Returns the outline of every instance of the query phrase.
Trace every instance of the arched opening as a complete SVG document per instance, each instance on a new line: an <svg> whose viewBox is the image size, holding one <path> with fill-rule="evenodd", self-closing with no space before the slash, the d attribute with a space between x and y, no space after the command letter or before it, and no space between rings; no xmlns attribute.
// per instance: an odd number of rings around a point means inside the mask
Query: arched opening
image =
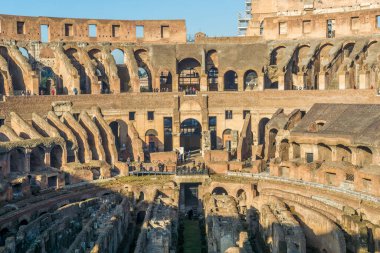
<svg viewBox="0 0 380 253"><path fill-rule="evenodd" d="M144 201L145 197L144 192L141 191L139 194L138 202Z"/></svg>
<svg viewBox="0 0 380 253"><path fill-rule="evenodd" d="M227 190L226 192L225 188L221 187L217 187L213 189L212 194L213 195L228 195Z"/></svg>
<svg viewBox="0 0 380 253"><path fill-rule="evenodd" d="M264 145L265 143L265 134L266 126L270 120L269 118L262 118L259 123L258 130L259 128L259 134L258 132L259 138L259 145Z"/></svg>
<svg viewBox="0 0 380 253"><path fill-rule="evenodd" d="M112 122L109 125L115 138L115 146L117 150L118 154L118 160L121 161L126 161L128 157L133 159L133 156L131 144L131 140L129 139L128 132L128 127L126 123L121 120L117 120Z"/></svg>
<svg viewBox="0 0 380 253"><path fill-rule="evenodd" d="M68 48L65 52L67 56L70 60L71 64L74 66L78 73L80 78L80 93L83 94L91 94L91 81L87 74L85 70L85 68L82 63L81 65L79 54L77 49L73 48ZM65 87L62 93L57 93L60 94L68 94L68 90Z"/></svg>
<svg viewBox="0 0 380 253"><path fill-rule="evenodd" d="M5 87L5 82L3 74L2 74L0 70L0 97L1 95L5 95L9 94Z"/></svg>
<svg viewBox="0 0 380 253"><path fill-rule="evenodd" d="M28 221L25 219L24 219L19 223L18 227L28 225Z"/></svg>
<svg viewBox="0 0 380 253"><path fill-rule="evenodd" d="M63 151L62 147L58 145L57 145L53 147L51 151L51 167L59 169L62 167L62 163Z"/></svg>
<svg viewBox="0 0 380 253"><path fill-rule="evenodd" d="M270 59L270 64L271 66L276 65L278 65L281 60L285 55L285 50L286 48L282 46L276 48L271 52Z"/></svg>
<svg viewBox="0 0 380 253"><path fill-rule="evenodd" d="M93 49L88 52L88 54L93 63L95 64L96 68L95 73L98 79L98 86L101 94L108 94L110 91L109 78L106 72L105 66L101 60L102 58L102 52L98 49Z"/></svg>
<svg viewBox="0 0 380 253"><path fill-rule="evenodd" d="M160 74L160 91L163 92L172 92L172 75L169 70L168 72L166 69L166 71L162 71Z"/></svg>
<svg viewBox="0 0 380 253"><path fill-rule="evenodd" d="M153 91L152 86L151 79L149 73L146 68L140 67L138 68L138 72L139 82L140 92L151 92Z"/></svg>
<svg viewBox="0 0 380 253"><path fill-rule="evenodd" d="M215 50L211 50L207 52L206 57L206 68L207 74L208 90L211 91L218 91L218 68L219 64L217 51Z"/></svg>
<svg viewBox="0 0 380 253"><path fill-rule="evenodd" d="M156 130L152 129L149 129L145 134L145 143L147 147L147 150L149 153L158 152L159 147L159 143L158 134Z"/></svg>
<svg viewBox="0 0 380 253"><path fill-rule="evenodd" d="M113 57L114 58L118 73L118 76L120 80L120 92L125 92L129 91L130 87L130 77L128 68L125 62L125 56L124 51L123 51L119 49L114 49L111 53L111 54Z"/></svg>
<svg viewBox="0 0 380 253"><path fill-rule="evenodd" d="M253 90L258 84L258 77L257 72L253 70L250 70L246 72L244 76L244 90Z"/></svg>
<svg viewBox="0 0 380 253"><path fill-rule="evenodd" d="M292 143L293 153L293 159L297 159L301 158L301 151L300 144L296 143Z"/></svg>
<svg viewBox="0 0 380 253"><path fill-rule="evenodd" d="M352 154L352 153L351 149L343 145L337 145L336 150L337 154L336 157L337 161L350 162L351 162Z"/></svg>
<svg viewBox="0 0 380 253"><path fill-rule="evenodd" d="M3 228L0 232L0 247L6 246L5 245L6 238L10 236L10 232L8 228Z"/></svg>
<svg viewBox="0 0 380 253"><path fill-rule="evenodd" d="M317 145L318 153L318 160L321 161L332 161L332 149L328 146L324 144L321 143Z"/></svg>
<svg viewBox="0 0 380 253"><path fill-rule="evenodd" d="M211 91L218 91L218 69L216 68L211 68L208 72L208 90Z"/></svg>
<svg viewBox="0 0 380 253"><path fill-rule="evenodd" d="M224 76L224 90L227 91L237 91L238 89L238 77L237 73L231 70L229 71L227 71Z"/></svg>
<svg viewBox="0 0 380 253"><path fill-rule="evenodd" d="M19 50L23 57L24 56L25 57L27 61L28 61L30 57L29 58L29 54L26 48L20 47Z"/></svg>
<svg viewBox="0 0 380 253"><path fill-rule="evenodd" d="M187 91L192 90L199 91L200 89L200 76L199 74L201 70L201 64L196 60L192 58L187 58L179 62L178 66L179 76L179 90L182 91Z"/></svg>
<svg viewBox="0 0 380 253"><path fill-rule="evenodd" d="M32 172L40 170L45 168L45 161L44 163L45 155L45 150L41 147L36 147L34 148L33 148L31 153L30 156L30 171Z"/></svg>
<svg viewBox="0 0 380 253"><path fill-rule="evenodd" d="M0 54L7 62L10 75L12 82L13 89L14 95L20 95L26 92L26 86L24 80L23 72L21 68L20 68L9 54L8 50L5 46L0 46Z"/></svg>
<svg viewBox="0 0 380 253"><path fill-rule="evenodd" d="M360 147L357 147L357 155L356 157L357 161L357 165L360 166L364 167L372 164L373 156L372 150L367 147L362 146L358 146Z"/></svg>
<svg viewBox="0 0 380 253"><path fill-rule="evenodd" d="M280 146L279 153L281 161L289 161L289 151L290 145L288 140L286 139L284 140L282 140Z"/></svg>
<svg viewBox="0 0 380 253"><path fill-rule="evenodd" d="M269 132L269 138L268 155L268 159L272 159L275 158L276 152L276 139L278 131L277 129L271 129Z"/></svg>
<svg viewBox="0 0 380 253"><path fill-rule="evenodd" d="M22 172L24 171L25 163L25 154L23 150L24 149L15 149L11 151L10 150L9 156L10 168L10 172Z"/></svg>
<svg viewBox="0 0 380 253"><path fill-rule="evenodd" d="M199 150L201 149L201 145L202 129L201 125L197 120L193 119L187 119L181 123L180 129L181 133L180 140L180 147L184 147L185 151L190 151Z"/></svg>
<svg viewBox="0 0 380 253"><path fill-rule="evenodd" d="M140 92L151 92L153 91L152 82L152 77L149 65L149 56L148 52L144 49L140 49L136 51L134 55L138 66L138 72L139 82Z"/></svg>
<svg viewBox="0 0 380 253"><path fill-rule="evenodd" d="M237 192L236 198L237 197L239 199L246 199L246 193L243 189L239 189Z"/></svg>
<svg viewBox="0 0 380 253"><path fill-rule="evenodd" d="M228 129L224 130L222 137L223 141L223 146L225 150L230 151L231 151L232 145L232 138L233 138L232 134L232 130L231 129Z"/></svg>
<svg viewBox="0 0 380 253"><path fill-rule="evenodd" d="M57 79L53 71L50 67L43 67L40 71L40 76L39 91L40 95L51 95L56 94L57 88Z"/></svg>

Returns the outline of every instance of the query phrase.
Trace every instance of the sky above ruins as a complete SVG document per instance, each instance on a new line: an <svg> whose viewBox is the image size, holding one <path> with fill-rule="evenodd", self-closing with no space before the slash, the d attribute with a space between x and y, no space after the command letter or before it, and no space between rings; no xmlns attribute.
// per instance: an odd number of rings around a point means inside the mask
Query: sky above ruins
<svg viewBox="0 0 380 253"><path fill-rule="evenodd" d="M237 17L239 12L244 10L244 0L193 0L189 1L181 0L2 0L0 14L9 14L31 16L65 17L115 19L186 19L188 34L194 35L198 31L204 32L209 36L235 36L237 33Z"/></svg>

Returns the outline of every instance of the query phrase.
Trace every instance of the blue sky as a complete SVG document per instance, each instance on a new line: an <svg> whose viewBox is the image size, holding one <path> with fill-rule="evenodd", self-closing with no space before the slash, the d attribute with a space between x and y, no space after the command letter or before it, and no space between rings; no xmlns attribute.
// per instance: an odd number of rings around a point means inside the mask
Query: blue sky
<svg viewBox="0 0 380 253"><path fill-rule="evenodd" d="M187 24L188 33L192 35L199 31L205 32L209 36L237 36L237 13L244 10L244 0L144 0L1 0L1 6L0 13L7 14L34 16L67 17L92 18L115 19L185 19Z"/></svg>

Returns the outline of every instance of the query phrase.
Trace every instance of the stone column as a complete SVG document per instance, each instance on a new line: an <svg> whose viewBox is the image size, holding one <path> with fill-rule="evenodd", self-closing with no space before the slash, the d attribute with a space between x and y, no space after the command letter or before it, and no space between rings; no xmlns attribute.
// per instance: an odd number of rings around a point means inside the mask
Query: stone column
<svg viewBox="0 0 380 253"><path fill-rule="evenodd" d="M24 172L25 172L29 173L30 171L30 161L31 151L33 150L29 149L25 149L25 153L24 168Z"/></svg>
<svg viewBox="0 0 380 253"><path fill-rule="evenodd" d="M285 79L284 75L279 75L278 78L278 90L285 90Z"/></svg>
<svg viewBox="0 0 380 253"><path fill-rule="evenodd" d="M45 148L45 155L44 160L45 166L51 166L51 148Z"/></svg>
<svg viewBox="0 0 380 253"><path fill-rule="evenodd" d="M224 91L224 76L219 73L218 78L218 91Z"/></svg>
<svg viewBox="0 0 380 253"><path fill-rule="evenodd" d="M367 71L360 71L359 74L359 89L368 89L369 87L369 81L370 83L369 76L369 72Z"/></svg>
<svg viewBox="0 0 380 253"><path fill-rule="evenodd" d="M244 91L244 75L238 75L238 91Z"/></svg>
<svg viewBox="0 0 380 253"><path fill-rule="evenodd" d="M207 83L207 76L206 74L202 74L200 77L200 91L206 91L208 90Z"/></svg>
<svg viewBox="0 0 380 253"><path fill-rule="evenodd" d="M179 91L179 87L178 78L179 78L178 74L173 74L172 77L172 88L173 92L177 92Z"/></svg>
<svg viewBox="0 0 380 253"><path fill-rule="evenodd" d="M339 89L341 90L345 90L347 87L346 83L347 83L346 77L346 73L344 72L339 72L338 75L339 85Z"/></svg>
<svg viewBox="0 0 380 253"><path fill-rule="evenodd" d="M326 82L325 73L320 73L318 77L319 79L319 90L325 90L326 88Z"/></svg>
<svg viewBox="0 0 380 253"><path fill-rule="evenodd" d="M258 81L257 88L259 91L263 91L264 89L264 76L258 76Z"/></svg>

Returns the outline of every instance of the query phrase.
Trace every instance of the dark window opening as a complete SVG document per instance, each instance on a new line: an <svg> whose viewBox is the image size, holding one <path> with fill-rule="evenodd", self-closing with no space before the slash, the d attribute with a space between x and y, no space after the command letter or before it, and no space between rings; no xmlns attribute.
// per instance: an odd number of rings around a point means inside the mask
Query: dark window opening
<svg viewBox="0 0 380 253"><path fill-rule="evenodd" d="M244 110L243 113L243 119L245 119L247 115L251 114L250 113L250 110Z"/></svg>
<svg viewBox="0 0 380 253"><path fill-rule="evenodd" d="M22 22L18 21L17 24L17 34L25 34L25 22Z"/></svg>
<svg viewBox="0 0 380 253"><path fill-rule="evenodd" d="M306 153L306 159L307 163L311 163L315 160L314 159L313 153Z"/></svg>
<svg viewBox="0 0 380 253"><path fill-rule="evenodd" d="M153 111L149 111L147 115L148 116L148 120L154 120L154 112Z"/></svg>
<svg viewBox="0 0 380 253"><path fill-rule="evenodd" d="M129 119L130 121L134 121L135 120L135 116L136 112L129 112Z"/></svg>
<svg viewBox="0 0 380 253"><path fill-rule="evenodd" d="M233 115L232 110L226 110L225 113L225 119L232 119L233 117Z"/></svg>
<svg viewBox="0 0 380 253"><path fill-rule="evenodd" d="M73 36L73 24L65 24L65 36L70 37L68 36Z"/></svg>
<svg viewBox="0 0 380 253"><path fill-rule="evenodd" d="M120 29L120 25L112 25L112 37L119 37L120 35L119 36Z"/></svg>

